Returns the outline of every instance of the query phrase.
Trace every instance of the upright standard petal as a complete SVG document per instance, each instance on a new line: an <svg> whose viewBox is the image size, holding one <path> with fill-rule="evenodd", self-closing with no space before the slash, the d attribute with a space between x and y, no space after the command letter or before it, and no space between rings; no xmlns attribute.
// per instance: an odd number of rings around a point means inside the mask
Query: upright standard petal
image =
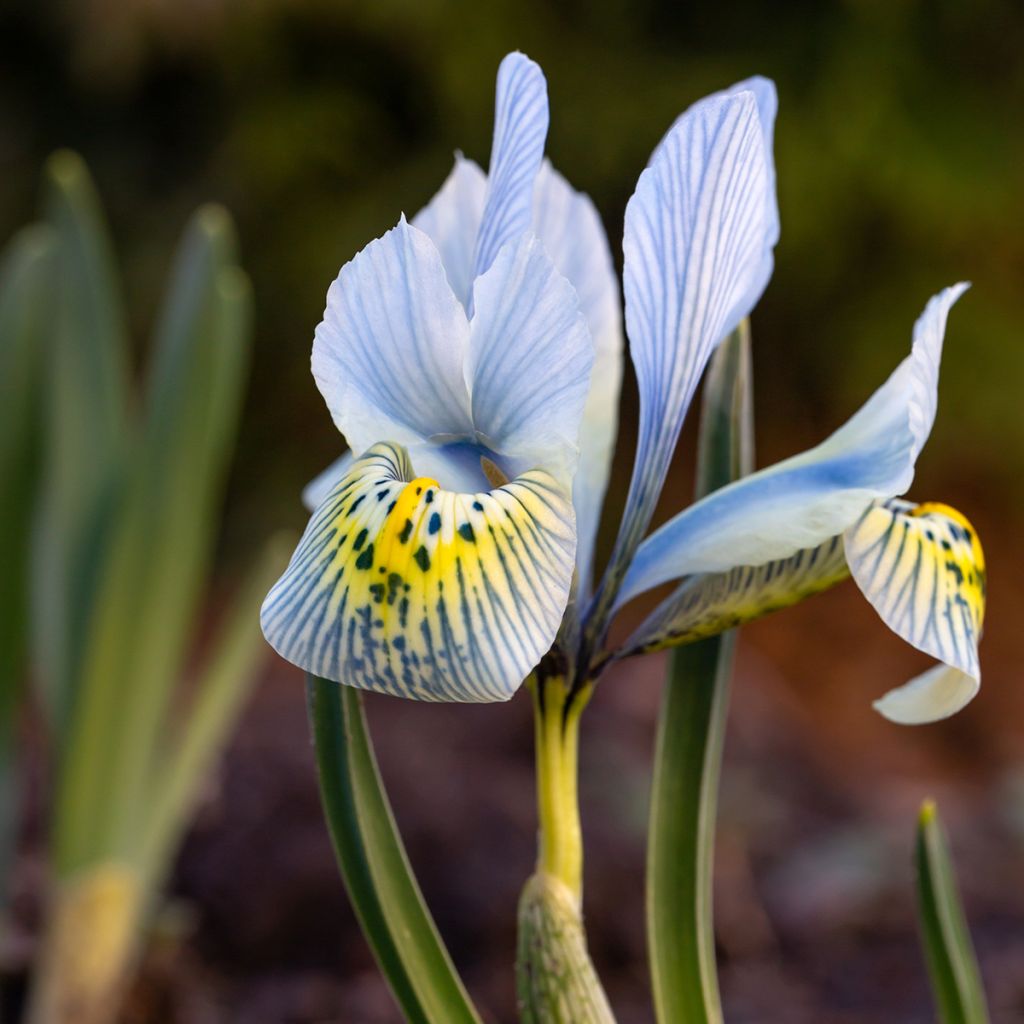
<svg viewBox="0 0 1024 1024"><path fill-rule="evenodd" d="M579 433L579 462L573 482L573 501L576 512L578 537L577 553L579 593L589 598L593 550L617 435L619 395L621 386L623 337L618 282L607 237L596 209L586 194L577 192L545 159L535 182L533 228L559 271L575 288L592 337L594 355L590 384Z"/></svg>
<svg viewBox="0 0 1024 1024"><path fill-rule="evenodd" d="M316 330L312 359L313 374L337 426L357 454L384 437L411 444L438 435L471 433L470 403L462 369L470 335L466 313L449 286L438 250L428 236L402 219L394 229L370 244L345 266L329 289L325 317Z"/></svg>
<svg viewBox="0 0 1024 1024"><path fill-rule="evenodd" d="M775 184L775 171L773 154L774 138L774 127L778 109L778 100L776 88L773 81L762 76L753 76L707 98L710 99L735 96L748 91L753 95L756 103L767 155L770 184L766 197L768 201L770 222L774 225L774 240L778 241L780 225ZM655 160L666 141L680 122L689 114L687 110L676 120L652 155L651 164Z"/></svg>
<svg viewBox="0 0 1024 1024"><path fill-rule="evenodd" d="M713 349L752 309L770 278L776 230L770 199L771 173L755 97L748 91L736 95L712 97L692 107L663 142L650 166L643 172L627 208L624 239L626 327L639 386L641 403L638 445L631 484L602 604L606 603L650 522L688 405Z"/></svg>
<svg viewBox="0 0 1024 1024"><path fill-rule="evenodd" d="M575 539L572 509L568 495L547 473L533 471L489 493L461 494L443 490L434 479L416 477L404 449L387 443L372 446L315 512L286 571L264 602L260 620L267 640L283 657L311 673L357 687L421 700L482 702L508 699L551 646L566 605L574 567Z"/></svg>
<svg viewBox="0 0 1024 1024"><path fill-rule="evenodd" d="M958 712L977 692L981 681L977 647L983 624L986 588L984 555L976 532L966 518L950 507L934 503L916 505L894 502L873 507L845 534L846 557L856 583L886 624L907 642L944 663L885 696L874 705L885 716L904 725L931 722Z"/></svg>
<svg viewBox="0 0 1024 1024"><path fill-rule="evenodd" d="M483 213L487 189L487 177L476 163L456 153L455 165L441 189L426 207L413 218L412 225L430 236L441 255L451 288L464 307L468 308L472 289L476 241Z"/></svg>
<svg viewBox="0 0 1024 1024"><path fill-rule="evenodd" d="M474 277L487 271L504 245L530 229L534 180L540 167L549 123L546 81L539 66L521 53L515 52L504 57L498 72L494 131L485 205L476 244Z"/></svg>
<svg viewBox="0 0 1024 1024"><path fill-rule="evenodd" d="M580 421L586 399L593 356L593 346L575 289L558 272L536 236L522 235L518 241L503 248L489 271L476 280L467 372L472 399L472 416L478 438L487 448L504 457L513 474L529 468L542 467L569 487L575 469Z"/></svg>
<svg viewBox="0 0 1024 1024"><path fill-rule="evenodd" d="M800 550L815 548L850 528L875 501L904 494L913 480L914 465L934 421L941 350L948 310L968 286L962 283L945 290L930 301L915 326L912 351L882 387L844 426L818 447L752 475L706 497L669 521L642 543L631 565L619 595L618 605L663 582L697 573L728 571L737 566L755 566L793 556Z"/></svg>

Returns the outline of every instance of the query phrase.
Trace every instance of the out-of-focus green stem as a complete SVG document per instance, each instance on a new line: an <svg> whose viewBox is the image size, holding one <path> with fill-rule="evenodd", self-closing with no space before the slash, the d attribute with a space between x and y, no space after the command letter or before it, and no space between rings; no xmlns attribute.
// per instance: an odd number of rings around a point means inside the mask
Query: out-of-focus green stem
<svg viewBox="0 0 1024 1024"><path fill-rule="evenodd" d="M736 636L734 631L673 651L658 721L651 800L647 863L646 915L652 986L657 1020L662 1024L720 1024L722 1016L715 957L712 905L712 877L718 794ZM696 491L699 498L751 471L753 463L752 385L749 325L745 321L713 356L706 379L701 423Z"/></svg>

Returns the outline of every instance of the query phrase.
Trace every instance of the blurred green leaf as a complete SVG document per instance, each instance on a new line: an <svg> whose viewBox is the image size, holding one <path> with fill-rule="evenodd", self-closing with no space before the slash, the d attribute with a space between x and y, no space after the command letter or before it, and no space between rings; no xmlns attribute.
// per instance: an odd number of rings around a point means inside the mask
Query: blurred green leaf
<svg viewBox="0 0 1024 1024"><path fill-rule="evenodd" d="M74 725L61 775L57 829L58 864L64 873L99 856L137 857L149 808L153 772L161 769L155 757L175 680L179 675L205 575L238 412L246 364L251 300L246 276L231 263L234 247L230 220L220 208L210 207L199 210L184 235L157 337L153 369L150 376L141 442L133 453L94 610L82 668Z"/></svg>
<svg viewBox="0 0 1024 1024"><path fill-rule="evenodd" d="M42 225L24 229L7 247L0 263L0 379L4 384L4 400L0 405L0 548L0 692L0 887L6 879L10 852L14 840L17 796L13 749L15 721L22 689L28 596L28 546L38 460L40 378L52 325L50 295L54 277L56 242L52 232Z"/></svg>
<svg viewBox="0 0 1024 1024"><path fill-rule="evenodd" d="M734 631L673 651L657 727L647 855L647 929L652 987L659 1022L718 1022L722 1017L716 968L712 906L712 874L719 779L736 637ZM753 464L752 392L749 331L745 322L714 354L706 379L700 431L697 494L698 498L750 471Z"/></svg>
<svg viewBox="0 0 1024 1024"><path fill-rule="evenodd" d="M141 860L149 879L160 879L174 852L202 786L235 723L254 682L257 664L266 651L260 627L259 611L266 594L283 571L294 545L293 538L279 538L268 544L248 578L243 583L205 665L201 670L187 715L169 739L161 744L160 771L155 774L149 795L152 803L149 818L144 828L145 845Z"/></svg>
<svg viewBox="0 0 1024 1024"><path fill-rule="evenodd" d="M945 1024L987 1024L989 1018L978 966L960 900L947 844L934 801L925 801L919 816L916 846L919 916L925 953L940 1020Z"/></svg>
<svg viewBox="0 0 1024 1024"><path fill-rule="evenodd" d="M118 279L102 209L86 167L78 155L64 150L53 155L45 168L44 215L60 241L59 265L51 293L57 312L56 334L46 373L44 394L47 409L45 469L33 552L33 648L47 707L58 735L66 728L74 696L74 683L111 516L111 510L129 438L130 414L128 395L127 340Z"/></svg>
<svg viewBox="0 0 1024 1024"><path fill-rule="evenodd" d="M479 1021L427 909L409 863L381 779L367 729L361 694L355 689L309 675L307 685L310 718L314 738L323 804L338 862L360 925L408 1021L447 1024Z"/></svg>

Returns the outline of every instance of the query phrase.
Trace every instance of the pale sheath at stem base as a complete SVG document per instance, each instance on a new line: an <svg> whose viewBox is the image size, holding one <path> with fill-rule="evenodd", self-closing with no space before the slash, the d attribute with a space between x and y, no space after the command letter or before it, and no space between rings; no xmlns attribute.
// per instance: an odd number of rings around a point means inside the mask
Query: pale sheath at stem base
<svg viewBox="0 0 1024 1024"><path fill-rule="evenodd" d="M517 955L517 987L521 1022L525 1024L614 1024L614 1017L588 954L581 912L575 894L560 880L540 871L527 882L519 903L519 933Z"/></svg>
<svg viewBox="0 0 1024 1024"><path fill-rule="evenodd" d="M138 872L130 867L111 862L86 869L63 883L54 895L50 913L52 922L28 1016L29 1024L53 1024L58 1021L79 1024L105 1024L114 1019L137 952L137 924L142 910L143 884Z"/></svg>

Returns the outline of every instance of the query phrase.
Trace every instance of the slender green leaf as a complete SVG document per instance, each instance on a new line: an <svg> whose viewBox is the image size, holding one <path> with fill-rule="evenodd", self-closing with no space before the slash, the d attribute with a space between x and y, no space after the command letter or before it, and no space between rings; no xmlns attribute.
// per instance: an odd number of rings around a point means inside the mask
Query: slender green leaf
<svg viewBox="0 0 1024 1024"><path fill-rule="evenodd" d="M111 797L124 807L119 844L128 849L149 812L152 793L165 769L158 751L175 685L179 681L210 563L248 367L251 299L246 275L227 262L233 255L233 233L226 213L210 206L199 212L187 234L157 341L157 358L147 394L136 536L147 553L141 587L142 601L135 617L128 670L131 678L146 681L124 695L118 714L124 739L113 771Z"/></svg>
<svg viewBox="0 0 1024 1024"><path fill-rule="evenodd" d="M57 816L57 861L62 874L104 856L132 860L140 854L162 727L181 666L209 555L238 410L246 358L251 295L244 274L228 262L234 250L230 225L223 211L208 207L198 213L185 233L158 337L158 347L148 393L143 434L128 475L92 619L73 728L61 776Z"/></svg>
<svg viewBox="0 0 1024 1024"><path fill-rule="evenodd" d="M735 631L673 651L658 722L647 852L647 930L652 983L657 1019L664 1024L718 1022L722 1019L715 958L712 906L712 878L717 798L735 644ZM753 461L752 398L749 334L745 324L718 349L709 368L702 411L697 488L698 498L751 470Z"/></svg>
<svg viewBox="0 0 1024 1024"><path fill-rule="evenodd" d="M66 729L75 693L76 668L79 664L97 579L130 433L127 338L118 279L102 209L83 161L75 154L62 150L49 159L45 173L44 213L60 240L59 266L50 295L56 307L57 324L44 384L47 411L45 471L35 533L33 560L33 647L46 706L58 735Z"/></svg>
<svg viewBox="0 0 1024 1024"><path fill-rule="evenodd" d="M934 802L926 801L919 816L916 846L918 907L923 943L939 1017L943 1024L987 1024L989 1018L978 966L957 889L954 871L941 823Z"/></svg>
<svg viewBox="0 0 1024 1024"><path fill-rule="evenodd" d="M39 418L39 385L48 336L52 331L50 292L55 272L56 241L48 227L36 226L23 230L6 248L0 266L0 379L4 385L4 400L0 405L0 561L0 576L0 904L14 837L17 808L16 775L13 754L15 719L21 699L28 597L28 540L38 464Z"/></svg>
<svg viewBox="0 0 1024 1024"><path fill-rule="evenodd" d="M233 728L256 679L256 668L266 650L259 624L259 610L264 597L283 570L294 539L271 541L242 585L208 659L200 673L188 713L169 741L163 744L163 769L154 780L150 794L152 805L149 819L144 827L145 849L141 859L150 882L159 882L180 841L201 788Z"/></svg>
<svg viewBox="0 0 1024 1024"><path fill-rule="evenodd" d="M368 941L408 1021L433 1024L455 1024L479 1021L424 902L403 846L378 769L368 733L360 692L310 675L308 679L308 699L324 809L339 865L354 907Z"/></svg>

